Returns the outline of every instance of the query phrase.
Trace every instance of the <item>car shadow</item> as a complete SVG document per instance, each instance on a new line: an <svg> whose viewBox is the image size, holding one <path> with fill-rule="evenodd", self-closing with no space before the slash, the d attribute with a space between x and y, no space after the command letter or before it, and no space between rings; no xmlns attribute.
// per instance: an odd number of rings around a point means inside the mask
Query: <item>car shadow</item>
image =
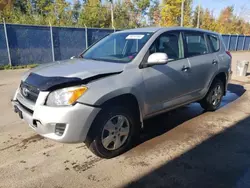
<svg viewBox="0 0 250 188"><path fill-rule="evenodd" d="M176 109L149 119L144 122L144 127L141 131L140 136L136 143L134 147L163 134L174 128L179 125L206 112L200 107L199 103L192 103L192 104ZM240 85L230 83L228 86L228 90L226 96L224 96L221 104L219 108L221 108L225 106L239 98L245 91L244 87Z"/></svg>
<svg viewBox="0 0 250 188"><path fill-rule="evenodd" d="M150 188L154 187L161 188L211 188L227 188L231 187L238 188L250 188L250 117L249 115L240 121L234 123L232 126L200 143L193 148L184 152L183 154L169 161L164 163L160 166L135 180L124 185L121 187L128 188Z"/></svg>

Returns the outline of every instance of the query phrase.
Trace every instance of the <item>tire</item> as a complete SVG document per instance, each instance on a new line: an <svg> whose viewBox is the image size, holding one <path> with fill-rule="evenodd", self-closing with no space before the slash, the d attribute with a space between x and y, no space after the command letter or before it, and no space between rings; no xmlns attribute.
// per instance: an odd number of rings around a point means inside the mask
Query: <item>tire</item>
<svg viewBox="0 0 250 188"><path fill-rule="evenodd" d="M206 111L214 111L220 106L224 93L225 88L223 82L219 79L215 79L212 84L207 94L206 95L200 102L201 107ZM215 93L217 92L217 98L215 94Z"/></svg>
<svg viewBox="0 0 250 188"><path fill-rule="evenodd" d="M121 154L128 150L133 144L133 142L138 132L139 123L139 119L131 111L124 107L120 106L105 106L100 112L97 116L92 125L86 143L87 147L96 155L102 158L108 158L106 159L112 158ZM119 127L118 118L122 123L122 119L124 120L123 127L116 130L115 131L114 127ZM121 134L129 130L127 137ZM108 141L110 144L108 145ZM120 131L118 130L123 129Z"/></svg>

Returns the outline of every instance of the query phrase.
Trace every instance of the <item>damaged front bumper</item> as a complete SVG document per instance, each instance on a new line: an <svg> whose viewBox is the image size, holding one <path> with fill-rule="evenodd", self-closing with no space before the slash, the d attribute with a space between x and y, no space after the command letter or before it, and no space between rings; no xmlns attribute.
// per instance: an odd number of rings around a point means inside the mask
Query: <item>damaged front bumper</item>
<svg viewBox="0 0 250 188"><path fill-rule="evenodd" d="M40 92L36 103L32 103L21 95L18 89L12 101L12 103L15 112L19 114L19 117L29 124L30 127L42 136L52 139L56 141L67 143L78 142L83 142L86 138L91 125L96 116L100 110L100 108L98 108L78 103L72 106L62 107L52 107L44 105L44 102L49 92Z"/></svg>

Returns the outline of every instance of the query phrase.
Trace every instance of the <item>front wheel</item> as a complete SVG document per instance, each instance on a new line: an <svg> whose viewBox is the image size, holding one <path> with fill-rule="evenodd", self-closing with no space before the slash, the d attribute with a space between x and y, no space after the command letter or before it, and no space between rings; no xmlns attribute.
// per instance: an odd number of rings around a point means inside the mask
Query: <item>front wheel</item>
<svg viewBox="0 0 250 188"><path fill-rule="evenodd" d="M121 154L127 150L132 145L133 139L136 134L138 125L137 124L136 117L127 109L123 107L115 106L114 107L110 106L103 109L97 116L91 128L89 138L88 137L89 142L86 143L90 150L96 155L103 158L111 158Z"/></svg>
<svg viewBox="0 0 250 188"><path fill-rule="evenodd" d="M200 103L201 106L204 110L209 111L214 111L220 106L223 96L225 88L223 82L221 80L217 79L212 83L212 84L207 94L204 98Z"/></svg>

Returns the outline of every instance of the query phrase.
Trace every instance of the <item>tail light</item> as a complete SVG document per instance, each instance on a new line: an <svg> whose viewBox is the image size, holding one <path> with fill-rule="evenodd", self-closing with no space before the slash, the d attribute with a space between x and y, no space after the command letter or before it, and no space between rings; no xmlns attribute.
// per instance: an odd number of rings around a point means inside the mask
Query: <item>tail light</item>
<svg viewBox="0 0 250 188"><path fill-rule="evenodd" d="M225 52L230 56L231 59L232 57L232 56L230 52L228 51Z"/></svg>

